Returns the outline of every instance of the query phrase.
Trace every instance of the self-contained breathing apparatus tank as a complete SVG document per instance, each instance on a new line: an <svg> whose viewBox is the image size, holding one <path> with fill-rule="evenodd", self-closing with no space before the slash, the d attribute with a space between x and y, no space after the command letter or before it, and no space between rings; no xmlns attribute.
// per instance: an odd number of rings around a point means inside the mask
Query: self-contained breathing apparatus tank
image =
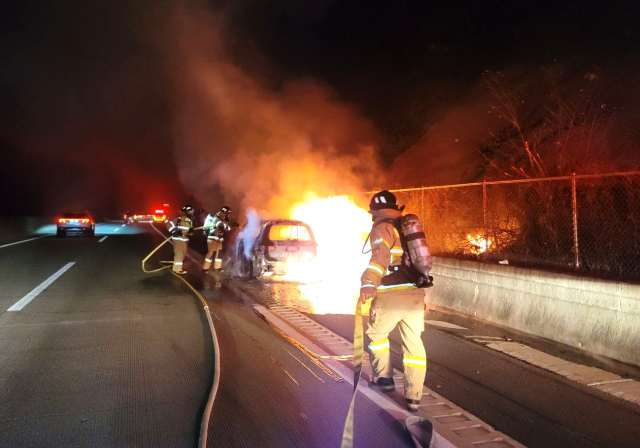
<svg viewBox="0 0 640 448"><path fill-rule="evenodd" d="M425 235L420 222L417 216L413 214L406 214L401 219L400 225L406 246L405 250L413 267L419 275L415 275L415 284L420 288L424 288L433 286L432 278L429 274L432 267L432 257L428 248Z"/></svg>

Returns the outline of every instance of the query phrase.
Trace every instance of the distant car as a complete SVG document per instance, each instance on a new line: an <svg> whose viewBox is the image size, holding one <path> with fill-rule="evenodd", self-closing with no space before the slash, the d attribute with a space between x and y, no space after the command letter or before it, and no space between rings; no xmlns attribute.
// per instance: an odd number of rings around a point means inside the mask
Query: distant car
<svg viewBox="0 0 640 448"><path fill-rule="evenodd" d="M57 231L56 235L60 238L69 234L83 234L89 236L95 236L95 222L92 215L89 212L85 211L83 212L71 212L63 213L56 221L57 227Z"/></svg>
<svg viewBox="0 0 640 448"><path fill-rule="evenodd" d="M244 277L260 277L269 272L278 275L286 274L286 263L288 259L304 262L311 261L317 254L317 244L311 226L301 221L293 220L277 219L261 221L259 228L254 231L255 239L251 236L253 243L247 258L244 245L247 238L239 240L237 253L235 254L236 262L240 275Z"/></svg>
<svg viewBox="0 0 640 448"><path fill-rule="evenodd" d="M139 215L137 214L133 216L134 223L138 223L145 222L150 223L154 221L154 215L150 214Z"/></svg>

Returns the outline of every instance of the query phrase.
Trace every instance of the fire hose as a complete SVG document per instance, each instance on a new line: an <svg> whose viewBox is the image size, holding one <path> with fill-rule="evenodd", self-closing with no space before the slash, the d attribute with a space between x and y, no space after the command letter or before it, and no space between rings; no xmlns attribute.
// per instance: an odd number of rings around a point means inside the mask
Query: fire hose
<svg viewBox="0 0 640 448"><path fill-rule="evenodd" d="M353 448L354 417L354 411L358 385L362 370L362 365L364 353L364 328L362 308L362 302L358 300L356 307L353 345L354 349L353 360L354 369L353 386L353 392L347 416L345 420L341 448Z"/></svg>
<svg viewBox="0 0 640 448"><path fill-rule="evenodd" d="M193 292L203 305L203 309L206 315L210 330L214 349L214 372L212 385L203 414L201 421L198 448L205 448L207 444L208 430L208 426L214 401L218 390L220 379L220 353L218 341L208 305L200 293L183 277L173 271L169 271L173 275L186 284L189 289ZM159 250L164 245L171 240L171 234L143 259L141 264L143 272L148 273L154 273L171 267L173 261L161 261L159 262L166 265L156 269L147 270L145 264L153 254ZM196 231L204 227L200 227L192 229Z"/></svg>
<svg viewBox="0 0 640 448"><path fill-rule="evenodd" d="M323 355L316 353L283 333L279 332L283 337L294 345L318 365L321 364L316 360L325 359L331 359L341 361L353 358L354 372L353 392L344 427L341 448L352 448L353 444L355 400L357 395L357 389L362 370L362 363L364 355L364 337L362 303L358 300L356 307L353 344L354 348L354 355ZM172 271L168 271L185 283L203 304L203 309L206 314L212 336L214 347L214 362L215 368L212 388L202 417L199 441L199 448L206 447L209 420L219 385L220 375L219 348L214 326L211 317L208 306L200 293L183 277ZM146 273L154 273L171 267L173 261L159 261L166 265L156 269L147 270L145 264L160 248L171 240L171 235L163 241L142 260L142 270ZM203 227L193 229L198 230ZM327 373L327 369L322 369Z"/></svg>

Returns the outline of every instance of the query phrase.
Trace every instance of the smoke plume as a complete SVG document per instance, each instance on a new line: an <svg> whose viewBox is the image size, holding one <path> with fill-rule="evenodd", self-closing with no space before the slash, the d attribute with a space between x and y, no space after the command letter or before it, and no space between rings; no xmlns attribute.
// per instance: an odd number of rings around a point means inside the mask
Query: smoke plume
<svg viewBox="0 0 640 448"><path fill-rule="evenodd" d="M200 200L206 208L217 208L224 203L238 209L253 207L263 216L288 215L292 205L310 191L323 195L361 191L378 173L376 147L378 136L371 124L360 116L354 108L339 101L328 87L310 78L284 81L269 87L259 74L249 73L231 60L226 50L220 18L205 5L193 2L175 3L163 26L171 37L163 48L169 58L175 90L174 104L176 112L174 130L176 159L181 179L187 191Z"/></svg>

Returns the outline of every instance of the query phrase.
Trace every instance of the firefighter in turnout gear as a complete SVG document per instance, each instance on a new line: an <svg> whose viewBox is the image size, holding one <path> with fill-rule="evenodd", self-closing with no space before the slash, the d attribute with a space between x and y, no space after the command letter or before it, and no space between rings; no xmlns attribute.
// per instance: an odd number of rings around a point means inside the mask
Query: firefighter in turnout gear
<svg viewBox="0 0 640 448"><path fill-rule="evenodd" d="M370 235L371 253L370 263L362 275L360 299L363 304L372 298L368 325L366 333L370 341L368 345L374 375L371 385L383 391L393 391L395 387L393 380L393 368L390 358L389 333L398 325L402 340L404 375L404 390L408 411L416 412L419 406L426 374L427 362L425 349L420 335L424 331L425 291L417 287L415 281L402 267L406 245L401 238L399 227L402 217L402 209L398 208L395 195L386 190L375 194L371 199L369 212L372 214L373 224ZM432 258L428 255L428 264L430 269Z"/></svg>
<svg viewBox="0 0 640 448"><path fill-rule="evenodd" d="M194 211L192 207L187 204L182 209L181 214L177 219L175 225L171 220L166 221L168 229L172 236L172 241L174 248L174 260L172 269L174 273L185 274L188 272L183 269L184 260L187 253L189 237L193 234L193 217Z"/></svg>
<svg viewBox="0 0 640 448"><path fill-rule="evenodd" d="M220 255L223 247L225 233L231 230L230 220L229 216L232 210L227 206L223 206L215 215L207 215L202 229L207 237L207 245L208 249L203 266L203 272L208 273L212 263L214 263L214 270L220 270L222 265L222 259Z"/></svg>

